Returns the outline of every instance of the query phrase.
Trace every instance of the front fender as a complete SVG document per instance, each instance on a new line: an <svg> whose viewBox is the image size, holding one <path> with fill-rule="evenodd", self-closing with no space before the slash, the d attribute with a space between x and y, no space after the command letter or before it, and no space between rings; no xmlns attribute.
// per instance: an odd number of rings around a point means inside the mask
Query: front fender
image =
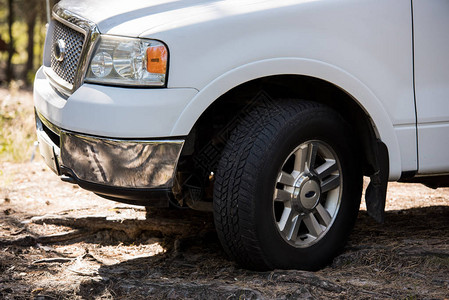
<svg viewBox="0 0 449 300"><path fill-rule="evenodd" d="M250 63L233 69L214 79L201 90L188 104L184 109L176 123L175 123L171 132L171 136L180 136L187 135L201 115L214 101L231 89L243 83L263 77L277 75L299 75L312 77L330 82L343 90L352 97L371 119L378 137L384 142L388 149L390 165L389 179L394 180L399 178L402 172L400 149L397 137L391 120L381 101L376 96L365 84L341 68L316 60L286 57L288 58L276 58L263 60Z"/></svg>

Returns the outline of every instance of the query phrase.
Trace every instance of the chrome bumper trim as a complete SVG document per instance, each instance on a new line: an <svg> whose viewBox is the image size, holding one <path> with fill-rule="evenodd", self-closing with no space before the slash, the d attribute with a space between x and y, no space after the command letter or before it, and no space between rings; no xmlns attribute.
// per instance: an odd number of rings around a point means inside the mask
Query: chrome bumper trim
<svg viewBox="0 0 449 300"><path fill-rule="evenodd" d="M172 189L178 161L184 143L183 139L169 140L124 140L90 136L69 132L57 127L44 118L41 114L37 113L36 124L42 155L45 161L54 171L60 175L60 170L69 170L70 175L75 175L78 180L107 187L130 189ZM44 126L59 136L61 145L56 145L49 137Z"/></svg>
<svg viewBox="0 0 449 300"><path fill-rule="evenodd" d="M42 125L43 124L48 128L54 133L60 136L60 129L49 121L40 113L36 110L35 109L36 117L36 121L37 125L36 126L38 131L39 129L43 130ZM43 123L39 125L39 122Z"/></svg>
<svg viewBox="0 0 449 300"><path fill-rule="evenodd" d="M128 140L120 140L94 137L71 133L61 130L61 160L63 166L70 169L81 180L103 185L127 188L172 188L177 164L184 142L183 140L160 140L156 141Z"/></svg>

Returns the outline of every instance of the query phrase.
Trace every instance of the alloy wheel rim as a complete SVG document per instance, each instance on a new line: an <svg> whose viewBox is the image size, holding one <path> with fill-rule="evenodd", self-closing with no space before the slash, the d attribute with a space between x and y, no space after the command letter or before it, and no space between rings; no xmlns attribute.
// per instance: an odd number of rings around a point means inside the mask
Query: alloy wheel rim
<svg viewBox="0 0 449 300"><path fill-rule="evenodd" d="M283 164L277 176L273 197L273 216L279 233L286 242L295 247L302 248L309 247L323 238L331 227L336 217L341 204L342 178L341 166L337 156L330 146L321 141L311 140L301 144L291 152Z"/></svg>

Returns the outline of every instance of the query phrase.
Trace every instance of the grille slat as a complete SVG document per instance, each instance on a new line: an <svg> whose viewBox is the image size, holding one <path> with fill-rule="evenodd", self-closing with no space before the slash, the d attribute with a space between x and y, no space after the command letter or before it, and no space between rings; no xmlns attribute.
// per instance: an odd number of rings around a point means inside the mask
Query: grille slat
<svg viewBox="0 0 449 300"><path fill-rule="evenodd" d="M72 85L75 83L76 72L78 68L81 56L83 46L85 38L84 34L69 27L57 21L55 21L54 29L52 37L52 45L56 44L60 39L64 40L66 49L65 54L63 61L58 61L55 57L54 49L51 46L51 67L55 73L65 81Z"/></svg>

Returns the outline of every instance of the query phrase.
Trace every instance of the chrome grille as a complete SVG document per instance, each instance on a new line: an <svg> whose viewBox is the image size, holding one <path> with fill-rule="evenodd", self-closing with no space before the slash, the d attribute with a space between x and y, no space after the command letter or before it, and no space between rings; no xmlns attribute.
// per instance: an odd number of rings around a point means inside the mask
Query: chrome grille
<svg viewBox="0 0 449 300"><path fill-rule="evenodd" d="M54 49L55 48L51 47L51 67L56 74L65 81L72 85L75 83L75 78L80 61L82 51L85 38L84 34L69 27L57 21L55 21L53 33L52 38L52 46L60 40L64 41L66 46L64 59L62 61L58 61L55 57Z"/></svg>

